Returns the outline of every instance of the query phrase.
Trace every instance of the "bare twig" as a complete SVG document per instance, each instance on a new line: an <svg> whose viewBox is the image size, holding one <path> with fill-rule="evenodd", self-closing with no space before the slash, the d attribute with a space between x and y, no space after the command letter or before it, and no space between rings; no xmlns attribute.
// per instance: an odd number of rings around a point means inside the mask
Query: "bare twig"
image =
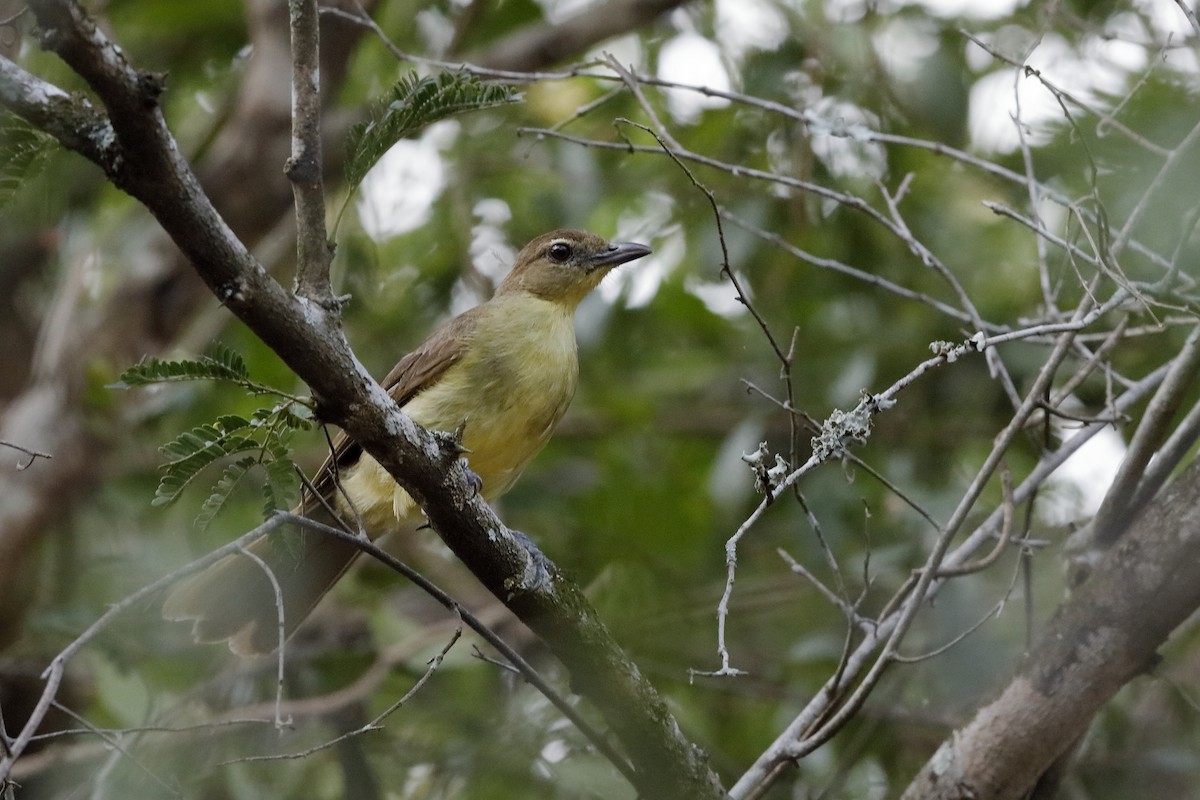
<svg viewBox="0 0 1200 800"><path fill-rule="evenodd" d="M1200 37L1200 23L1195 12L1185 0L1174 0L1184 14L1189 23L1192 27L1194 33Z"/></svg>
<svg viewBox="0 0 1200 800"><path fill-rule="evenodd" d="M19 472L30 467L38 458L51 459L52 455L37 450L33 450L17 444L4 440L0 440L0 446L11 448L23 453L29 456L28 461L18 463L16 468Z"/></svg>
<svg viewBox="0 0 1200 800"><path fill-rule="evenodd" d="M1105 118L1104 114L1092 105L1081 98L1063 89L1045 77L1041 71L1031 67L1023 61L1012 58L971 32L960 28L958 32L993 57L1017 69L1022 75L1037 79L1058 101L1065 115L1070 117L1069 104L1097 118ZM1110 118L1107 123L1135 143L1152 153L1165 157L1169 150L1149 141L1132 129L1116 120Z"/></svg>
<svg viewBox="0 0 1200 800"><path fill-rule="evenodd" d="M825 742L851 718L877 683L910 627L940 569L952 541L1003 458L1005 452L1022 429L1027 418L1037 407L1038 402L1052 380L1060 363L1070 353L1071 333L1065 333L1040 370L1036 380L1007 426L997 435L995 444L973 479L931 550L913 589L898 611L898 619L875 663L851 695L831 717L823 722L820 728L788 748L790 757L799 757ZM1081 307L1077 315L1081 317L1086 308Z"/></svg>
<svg viewBox="0 0 1200 800"><path fill-rule="evenodd" d="M1151 196L1163 185L1168 177L1177 170L1180 163L1200 142L1200 123L1197 123L1179 144L1170 150L1159 170L1139 198L1137 203L1129 213L1123 225L1111 243L1111 251L1115 259L1120 254L1132 236L1133 229L1148 209Z"/></svg>
<svg viewBox="0 0 1200 800"><path fill-rule="evenodd" d="M237 552L253 561L263 571L271 585L277 612L278 627L277 667L274 723L277 729L289 728L293 723L291 718L284 720L282 714L284 683L286 628L285 612L281 586L273 570L262 558L245 547L239 547Z"/></svg>
<svg viewBox="0 0 1200 800"><path fill-rule="evenodd" d="M932 659L948 651L967 639L991 619L998 617L1005 607L1018 579L1023 573L1023 562L1018 560L1003 596L984 614L975 622L945 643L929 651L916 655L903 655L898 652L893 653L891 658L894 662L908 664L918 663Z"/></svg>
<svg viewBox="0 0 1200 800"><path fill-rule="evenodd" d="M364 725L306 749L302 751L280 754L245 756L221 762L219 766L240 763L302 759L338 745L352 738L382 729L384 720L405 704L421 690L441 665L449 651L462 637L463 621L460 615L457 624L446 644L435 656L430 659L423 674L406 693L373 719Z"/></svg>
<svg viewBox="0 0 1200 800"><path fill-rule="evenodd" d="M816 267L843 274L901 297L922 302L939 312L961 322L972 322L971 316L966 312L919 291L913 290L870 272L850 266L836 260L817 256L784 240L781 236L758 227L723 207L721 213L722 217L755 236ZM984 330L995 332L1003 330L1002 326L986 323Z"/></svg>
<svg viewBox="0 0 1200 800"><path fill-rule="evenodd" d="M886 187L880 182L879 188L889 211L893 232L924 265L938 275L948 284L971 321L974 329L979 332L985 330L985 323L966 290L958 279L932 251L931 249L913 235L899 209L899 203L904 193L903 187L911 177L911 173L901 182L901 188L894 194L887 191ZM1018 407L1020 399L1012 378L996 350L990 349L985 352L985 359L992 375L997 378L1012 404Z"/></svg>
<svg viewBox="0 0 1200 800"><path fill-rule="evenodd" d="M1010 540L1015 509L1012 497L1012 476L1006 465L1002 465L1000 470L1001 484L1003 496L1001 506L1003 517L1001 532L992 550L980 559L952 567L941 567L937 573L937 578L959 577L982 571L993 565L1002 555Z"/></svg>
<svg viewBox="0 0 1200 800"><path fill-rule="evenodd" d="M860 627L866 627L872 625L871 621L862 617L853 605L828 587L822 582L783 548L777 548L776 552L788 565L791 571L805 579L824 597L844 614L851 624Z"/></svg>
<svg viewBox="0 0 1200 800"><path fill-rule="evenodd" d="M1100 345L1066 382L1059 386L1048 405L1052 408L1058 409L1099 365L1105 362L1108 356L1118 343L1124 340L1130 317L1125 315L1119 321L1115 328L1102 340ZM1075 338L1078 346L1080 336Z"/></svg>
<svg viewBox="0 0 1200 800"><path fill-rule="evenodd" d="M943 567L951 543L1014 439L1019 435L1026 419L1034 411L1062 361L1070 351L1073 333L1060 334L1057 345L1044 364L1025 399L1006 427L997 437L993 447L933 546L919 577L902 588L907 595L895 612L880 620L878 628L868 634L847 663L847 674L864 668L869 655L881 643L882 649L851 694L830 714L826 703L812 704L793 720L729 792L734 798L744 797L768 777L781 760L799 758L824 743L855 714L882 676L925 599L935 590L936 572ZM885 409L893 395L926 370L968 351L961 347L944 351L921 365L876 398L884 399ZM844 679L840 674L836 685L827 685L826 695L817 695L832 701ZM1082 318L1091 308L1086 297L1074 316Z"/></svg>
<svg viewBox="0 0 1200 800"><path fill-rule="evenodd" d="M123 741L127 735L128 731L105 731L93 726L84 718L69 708L55 701L52 706L58 711L70 717L80 724L88 733L99 737L110 751L108 762L93 778L98 784L103 782L105 776L119 759L127 759L135 765L137 769L157 784L170 796L182 797L177 787L173 786L157 774L145 763L126 747Z"/></svg>

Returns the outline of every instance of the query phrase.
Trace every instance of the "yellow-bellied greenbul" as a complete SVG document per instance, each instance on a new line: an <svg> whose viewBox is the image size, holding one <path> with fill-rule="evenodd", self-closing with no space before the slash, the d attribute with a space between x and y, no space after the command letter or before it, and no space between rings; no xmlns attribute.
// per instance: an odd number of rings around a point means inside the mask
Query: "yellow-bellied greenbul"
<svg viewBox="0 0 1200 800"><path fill-rule="evenodd" d="M651 253L650 247L635 243L611 243L585 231L557 230L535 238L518 253L514 266L490 300L441 325L419 347L399 361L381 383L407 415L427 429L460 433L470 469L481 479L484 499L492 502L510 488L532 457L544 447L575 393L578 372L574 309L613 267ZM197 641L212 642L228 639L230 648L237 654L267 654L279 646L278 606L274 589L261 565L241 554L228 556L176 586L164 603L162 615L171 620L192 620ZM313 484L329 505L350 525L359 520L370 539L413 526L422 514L412 499L375 460L342 433ZM247 548L267 564L280 586L288 636L345 571L359 551L336 538L301 531L296 538L266 535ZM333 522L318 499L308 496L296 512L329 524Z"/></svg>

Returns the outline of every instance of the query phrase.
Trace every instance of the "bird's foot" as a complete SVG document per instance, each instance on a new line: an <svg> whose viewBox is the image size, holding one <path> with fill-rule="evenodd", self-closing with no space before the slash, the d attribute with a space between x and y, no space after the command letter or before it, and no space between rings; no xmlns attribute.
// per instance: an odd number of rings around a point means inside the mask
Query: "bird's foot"
<svg viewBox="0 0 1200 800"><path fill-rule="evenodd" d="M524 550L528 557L523 573L519 579L510 579L507 583L507 588L512 592L522 591L527 592L549 590L556 569L554 564L550 560L529 537L517 530L510 530L511 533Z"/></svg>
<svg viewBox="0 0 1200 800"><path fill-rule="evenodd" d="M459 461L465 474L467 482L472 490L472 497L478 496L483 486L483 481L481 477L470 468L468 461L464 458L460 458Z"/></svg>

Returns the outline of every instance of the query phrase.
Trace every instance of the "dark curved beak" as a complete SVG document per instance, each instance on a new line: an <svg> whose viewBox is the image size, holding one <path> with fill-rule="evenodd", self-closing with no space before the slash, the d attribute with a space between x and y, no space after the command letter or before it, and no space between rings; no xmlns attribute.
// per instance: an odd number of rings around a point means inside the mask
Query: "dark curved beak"
<svg viewBox="0 0 1200 800"><path fill-rule="evenodd" d="M614 242L609 245L607 250L594 255L591 261L592 267L615 266L644 257L652 252L651 248L643 244L632 242Z"/></svg>

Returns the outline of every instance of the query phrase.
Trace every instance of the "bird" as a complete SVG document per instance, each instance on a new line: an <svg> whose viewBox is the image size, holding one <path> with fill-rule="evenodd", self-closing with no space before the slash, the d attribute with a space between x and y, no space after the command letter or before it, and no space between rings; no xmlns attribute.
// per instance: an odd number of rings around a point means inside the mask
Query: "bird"
<svg viewBox="0 0 1200 800"><path fill-rule="evenodd" d="M429 430L455 435L485 500L492 503L513 485L530 460L545 446L575 393L579 373L573 314L580 303L613 268L651 254L651 247L635 242L612 242L585 231L560 229L535 237L518 252L513 266L489 300L445 322L393 367L380 384L413 421ZM285 639L290 636L349 567L359 551L349 543L310 530L289 530L265 535L246 546L253 558L241 553L230 554L176 584L163 602L162 613L167 620L191 622L193 639L204 644L225 641L235 654L247 656L273 653L280 645L278 610L282 600ZM357 524L370 539L420 527L424 518L417 504L370 455L343 432L335 438L331 451L295 512L326 524ZM278 584L279 594L262 566L267 566Z"/></svg>

